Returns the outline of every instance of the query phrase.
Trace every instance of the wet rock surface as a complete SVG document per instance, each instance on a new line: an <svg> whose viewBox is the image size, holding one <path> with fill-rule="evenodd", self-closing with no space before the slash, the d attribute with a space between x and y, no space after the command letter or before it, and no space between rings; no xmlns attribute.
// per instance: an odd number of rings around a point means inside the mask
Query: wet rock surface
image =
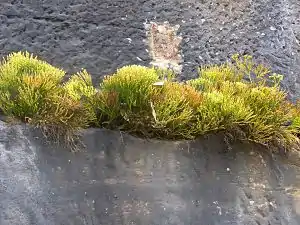
<svg viewBox="0 0 300 225"><path fill-rule="evenodd" d="M225 61L234 53L249 53L272 67L274 71L285 75L284 87L288 90L292 97L300 96L300 78L299 74L300 66L300 31L299 22L300 4L298 0L259 0L251 1L229 0L188 0L184 1L172 0L159 1L155 0L116 0L112 1L104 0L65 0L61 1L53 0L34 1L30 0L4 0L0 6L0 55L3 56L12 51L27 50L36 54L55 65L63 67L70 73L85 67L93 76L95 81L99 81L103 75L111 73L123 65L134 64L149 65L151 60L148 51L144 23L151 21L161 23L168 20L171 25L180 25L179 33L183 39L181 46L183 57L183 72L180 79L188 79L196 76L196 69L198 65L206 63L219 63Z"/></svg>
<svg viewBox="0 0 300 225"><path fill-rule="evenodd" d="M272 156L254 146L236 143L231 151L227 151L221 137L212 137L192 142L181 142L147 141L113 131L90 129L85 132L84 139L87 146L83 152L74 153L46 144L39 134L23 126L9 127L1 122L0 159L0 225L63 224L136 224L140 225L153 224L193 224L222 225L229 224L274 225L278 224L295 225L300 224L300 197L299 193L300 183L299 177L300 169L283 162L280 157Z"/></svg>

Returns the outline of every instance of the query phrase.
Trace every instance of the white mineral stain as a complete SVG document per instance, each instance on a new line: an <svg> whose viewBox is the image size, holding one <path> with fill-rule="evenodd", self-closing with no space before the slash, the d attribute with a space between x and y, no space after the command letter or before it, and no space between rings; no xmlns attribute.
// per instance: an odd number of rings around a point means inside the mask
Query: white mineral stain
<svg viewBox="0 0 300 225"><path fill-rule="evenodd" d="M167 22L160 24L153 22L148 23L144 23L147 34L150 52L152 59L151 64L158 67L166 69L170 69L177 73L181 73L182 67L180 64L182 61L182 56L179 48L182 38L176 34L180 26L178 25L172 26ZM186 23L183 20L182 23Z"/></svg>

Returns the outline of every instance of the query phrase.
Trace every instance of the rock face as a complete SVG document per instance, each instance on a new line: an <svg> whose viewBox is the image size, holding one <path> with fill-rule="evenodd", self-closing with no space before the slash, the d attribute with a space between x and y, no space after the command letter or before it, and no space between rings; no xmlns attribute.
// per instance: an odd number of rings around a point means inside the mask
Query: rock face
<svg viewBox="0 0 300 225"><path fill-rule="evenodd" d="M75 154L56 146L46 145L40 135L23 126L8 126L1 121L0 126L0 225L65 225L69 224L142 225L181 225L185 224L222 225L300 225L300 169L282 158L273 156L256 146L235 143L231 151L226 151L222 138L217 136L193 142L177 142L147 141L105 130L87 130L84 136L87 150ZM62 67L71 73L84 67L92 74L96 83L105 75L124 65L131 64L149 65L150 61L144 23L168 21L172 26L180 25L179 32L183 39L181 43L183 73L179 79L188 79L196 76L196 69L200 64L224 62L235 52L252 54L260 60L272 66L275 72L285 74L284 86L293 99L300 96L300 27L300 4L298 0L189 0L185 1L169 0L160 1L155 0L7 0L0 4L0 55L4 56L12 51L27 50L55 65Z"/></svg>
<svg viewBox="0 0 300 225"><path fill-rule="evenodd" d="M278 225L300 225L300 181L299 176L300 168L292 166L254 146L235 143L231 151L226 151L222 138L216 136L193 142L182 142L146 141L113 131L89 129L84 133L85 151L72 153L63 149L45 144L39 134L23 126L7 126L3 121L0 125L1 134L0 147L0 225L21 225L96 224L119 224L127 225L168 224L177 225L182 224L235 225Z"/></svg>
<svg viewBox="0 0 300 225"><path fill-rule="evenodd" d="M116 68L129 64L137 64L148 65L151 60L149 55L144 24L152 21L159 23L167 21L173 26L180 25L179 34L183 38L181 46L183 57L183 72L180 78L185 79L195 77L197 68L200 64L209 63L218 63L226 60L235 52L252 54L258 59L273 67L274 71L286 75L284 85L294 99L300 96L300 33L299 22L300 4L298 0L258 0L254 1L242 0L189 0L185 1L171 0L166 1L152 0L90 0L42 0L38 1L26 0L7 0L0 4L0 57L12 51L27 50L36 54L53 64L62 67L71 73L84 67L93 75L95 81L99 81L103 75L114 72Z"/></svg>

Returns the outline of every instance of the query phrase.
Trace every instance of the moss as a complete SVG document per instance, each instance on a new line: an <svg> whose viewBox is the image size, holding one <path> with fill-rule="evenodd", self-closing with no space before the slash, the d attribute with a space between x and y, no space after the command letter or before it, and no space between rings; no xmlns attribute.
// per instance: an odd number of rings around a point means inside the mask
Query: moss
<svg viewBox="0 0 300 225"><path fill-rule="evenodd" d="M62 80L65 74L63 70L56 68L45 62L40 60L26 52L24 53L18 52L10 55L4 59L0 67L0 109L8 116L17 118L24 122L30 123L37 127L41 127L45 135L50 138L54 137L58 140L57 135L62 136L67 142L67 144L71 143L74 138L75 133L82 128L87 127L86 108L76 99L72 99L62 84Z"/></svg>
<svg viewBox="0 0 300 225"><path fill-rule="evenodd" d="M95 103L98 110L97 114L98 116L98 120L100 124L105 123L114 126L126 125L132 116L143 111L149 111L150 105L150 94L153 87L153 83L159 80L160 76L156 69L133 65L134 66L126 66L120 69L113 75L106 77L100 85L100 89Z"/></svg>
<svg viewBox="0 0 300 225"><path fill-rule="evenodd" d="M94 106L95 106L95 102L94 100L97 93L96 87L95 89L92 84L92 79L91 77L86 70L83 70L71 76L71 78L65 83L63 87L66 92L66 93L74 102L81 103L81 106L85 109L86 115L86 116L85 120L88 121L89 125L95 125L97 121L96 114Z"/></svg>
<svg viewBox="0 0 300 225"><path fill-rule="evenodd" d="M151 98L151 104L152 116L154 120L151 129L153 129L157 137L158 136L173 138L194 138L195 133L192 129L192 124L195 119L194 110L201 104L202 98L201 94L191 87L189 86L174 82L166 82L163 87L157 89L152 91Z"/></svg>
<svg viewBox="0 0 300 225"><path fill-rule="evenodd" d="M7 115L42 128L45 134L57 140L63 138L64 142L74 144L76 135L80 129L94 126L125 130L131 133L148 137L180 139L192 139L213 132L222 132L238 139L251 141L266 145L279 145L287 149L299 143L300 127L300 106L292 104L287 100L286 93L280 89L282 75L271 73L270 69L261 64L256 64L250 56L244 56L234 55L231 62L220 65L204 66L199 69L199 77L189 81L185 84L174 81L174 74L170 71L134 65L121 68L113 75L105 77L98 89L93 87L91 76L84 70L75 74L66 82L62 82L65 72L50 65L34 57L28 53L13 53L4 60L0 67L0 108Z"/></svg>

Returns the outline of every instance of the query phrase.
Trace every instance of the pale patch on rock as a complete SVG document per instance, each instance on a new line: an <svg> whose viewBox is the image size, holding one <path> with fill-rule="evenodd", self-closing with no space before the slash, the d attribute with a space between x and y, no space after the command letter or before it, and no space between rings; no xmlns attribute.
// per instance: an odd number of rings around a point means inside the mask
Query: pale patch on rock
<svg viewBox="0 0 300 225"><path fill-rule="evenodd" d="M183 67L179 64L183 61L180 53L180 49L179 49L182 38L176 34L180 26L178 25L172 26L167 22L160 24L153 22L144 24L146 29L151 56L153 61L152 60L151 64L158 67L166 69L170 69L177 73L180 73Z"/></svg>

